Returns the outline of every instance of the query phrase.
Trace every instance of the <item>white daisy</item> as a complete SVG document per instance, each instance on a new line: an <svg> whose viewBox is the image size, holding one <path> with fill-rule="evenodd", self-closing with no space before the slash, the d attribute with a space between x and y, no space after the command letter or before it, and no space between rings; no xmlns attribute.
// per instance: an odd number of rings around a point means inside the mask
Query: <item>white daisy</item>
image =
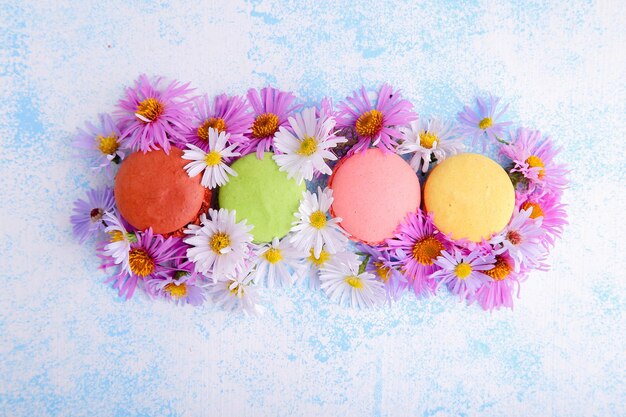
<svg viewBox="0 0 626 417"><path fill-rule="evenodd" d="M303 179L310 181L313 177L315 171L329 175L333 172L324 160L334 160L338 158L328 150L348 140L333 133L336 122L333 117L326 117L323 113L318 119L315 107L311 107L288 119L292 129L293 133L285 127L281 126L279 132L275 133L274 144L275 149L281 153L273 156L281 171L286 171L289 178L294 178L301 184Z"/></svg>
<svg viewBox="0 0 626 417"><path fill-rule="evenodd" d="M413 153L410 163L411 167L416 171L427 172L430 163L434 161L438 163L450 156L455 155L463 150L464 146L461 138L455 137L454 130L451 124L445 122L436 116L429 119L421 119L410 123L410 127L406 127L400 128L403 137L403 141L397 150L398 154L406 154Z"/></svg>
<svg viewBox="0 0 626 417"><path fill-rule="evenodd" d="M338 303L343 306L348 305L353 308L361 308L378 306L384 304L386 300L386 295L384 284L376 278L373 274L361 271L361 261L356 254L348 252L336 257L324 265L320 272L321 287L331 300Z"/></svg>
<svg viewBox="0 0 626 417"><path fill-rule="evenodd" d="M253 239L249 232L254 226L246 224L246 220L236 223L235 211L209 209L209 218L203 213L200 218L202 226L190 225L183 232L192 236L184 238L184 242L192 246L187 251L187 257L195 263L197 271L203 274L211 272L214 281L220 279L223 274L232 273L245 257L247 253L247 247Z"/></svg>
<svg viewBox="0 0 626 417"><path fill-rule="evenodd" d="M332 254L327 251L324 246L320 252L319 256L315 256L314 249L310 249L309 256L304 259L304 269L300 275L296 277L296 283L299 284L305 282L308 284L308 288L316 291L320 289L319 271L329 261L337 256L342 256L343 252Z"/></svg>
<svg viewBox="0 0 626 417"><path fill-rule="evenodd" d="M194 177L204 170L201 182L203 186L212 189L225 184L228 182L228 175L237 176L236 172L226 164L231 157L239 156L239 153L232 150L238 145L234 144L226 147L226 145L230 135L225 132L218 133L217 129L209 128L208 133L209 153L190 143L186 145L189 149L185 150L182 159L191 160L184 168L190 177Z"/></svg>
<svg viewBox="0 0 626 417"><path fill-rule="evenodd" d="M296 248L302 251L308 251L313 248L315 257L319 257L324 245L329 253L336 253L341 251L346 247L347 243L346 232L337 224L343 220L338 217L327 219L327 213L333 201L332 191L329 187L323 190L319 187L316 195L307 190L303 194L304 197L301 202L298 213L294 214L299 220L294 222L291 231L294 233L290 240Z"/></svg>
<svg viewBox="0 0 626 417"><path fill-rule="evenodd" d="M303 268L302 259L305 255L289 245L286 237L281 240L274 238L270 244L265 244L259 247L257 251L257 260L256 269L254 273L253 272L255 284L265 281L267 288L291 286L293 282L293 274L297 277L302 273Z"/></svg>
<svg viewBox="0 0 626 417"><path fill-rule="evenodd" d="M112 212L105 212L102 219L106 226L104 230L109 236L109 242L104 246L103 253L114 261L115 264L121 264L124 269L130 271L128 259L131 245L131 241L136 241L135 233L129 233L121 221Z"/></svg>
<svg viewBox="0 0 626 417"><path fill-rule="evenodd" d="M258 316L263 312L264 308L259 304L260 298L258 287L254 284L251 269L251 262L246 265L238 265L236 269L231 273L224 275L222 279L215 282L207 286L207 292L211 297L214 303L226 310L233 311L242 311L248 314Z"/></svg>

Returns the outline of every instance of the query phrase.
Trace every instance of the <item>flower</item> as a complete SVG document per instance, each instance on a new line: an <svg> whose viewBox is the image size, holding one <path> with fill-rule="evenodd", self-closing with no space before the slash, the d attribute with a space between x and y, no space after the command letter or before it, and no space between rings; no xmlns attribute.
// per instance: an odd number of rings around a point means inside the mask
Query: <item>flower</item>
<svg viewBox="0 0 626 417"><path fill-rule="evenodd" d="M128 232L121 219L109 212L106 212L103 217L103 220L106 225L104 230L109 236L109 240L103 247L102 251L105 257L110 258L114 264L121 264L125 270L130 271L128 260L131 244L137 242L136 234Z"/></svg>
<svg viewBox="0 0 626 417"><path fill-rule="evenodd" d="M204 170L204 172L201 183L204 187L211 188L222 186L228 182L228 175L237 176L236 172L226 164L231 157L239 156L239 152L233 152L235 144L225 147L230 135L224 132L218 133L218 130L209 127L208 138L208 152L190 143L187 145L188 149L184 151L182 158L193 161L184 166L189 176L194 177Z"/></svg>
<svg viewBox="0 0 626 417"><path fill-rule="evenodd" d="M446 242L443 236L434 227L431 216L424 216L419 209L418 212L409 214L396 230L394 237L386 240L384 250L388 251L398 259L397 263L401 265L401 271L405 274L417 297L425 296L434 293L436 283L428 277L439 268L435 261L442 251L446 249Z"/></svg>
<svg viewBox="0 0 626 417"><path fill-rule="evenodd" d="M221 94L215 97L211 107L209 96L205 94L194 101L195 111L195 120L191 129L185 133L186 141L206 151L210 151L209 144L209 130L212 128L217 130L220 134L224 132L230 135L232 143L245 140L245 134L248 133L253 121L253 115L249 112L250 106L245 98L237 96L229 97L225 94Z"/></svg>
<svg viewBox="0 0 626 417"><path fill-rule="evenodd" d="M259 304L260 298L258 287L253 283L251 263L244 263L237 266L234 271L226 274L220 279L209 285L207 290L214 303L226 310L233 311L242 311L247 314L258 315L263 312L263 307Z"/></svg>
<svg viewBox="0 0 626 417"><path fill-rule="evenodd" d="M482 272L491 278L491 279L484 282L482 286L473 294L470 294L468 300L470 304L475 301L478 301L479 305L485 310L499 309L503 307L513 308L513 293L517 287L519 293L519 283L523 279L522 274L514 272L514 261L507 255L496 255L493 259L493 268Z"/></svg>
<svg viewBox="0 0 626 417"><path fill-rule="evenodd" d="M408 100L402 99L400 91L394 91L390 85L384 84L380 89L378 93L375 107L371 102L363 85L360 91L354 91L352 97L347 97L345 102L338 104L338 113L337 128L352 128L358 137L358 143L350 150L349 154L364 151L371 144L383 150L392 151L396 143L395 138L401 138L399 127L406 125L410 122L417 119L417 115L413 110L412 104Z"/></svg>
<svg viewBox="0 0 626 417"><path fill-rule="evenodd" d="M120 140L121 133L110 115L106 114L100 114L99 117L100 122L98 126L89 122L85 122L86 130L78 129L78 133L73 142L74 146L85 151L95 162L94 169L104 169L109 177L112 175L112 163L118 163L125 158L125 153L121 145Z"/></svg>
<svg viewBox="0 0 626 417"><path fill-rule="evenodd" d="M343 230L338 223L343 220L340 218L327 218L327 213L333 201L332 190L328 187L323 190L318 186L317 195L312 193L307 190L303 192L303 198L300 204L299 211L294 215L299 219L293 223L291 230L293 234L289 241L294 244L296 248L302 251L307 251L313 247L315 257L319 257L324 245L329 253L336 253L342 250L347 244L347 239Z"/></svg>
<svg viewBox="0 0 626 417"><path fill-rule="evenodd" d="M475 98L478 106L478 111L476 112L468 106L465 106L463 112L458 113L457 119L460 123L458 133L463 137L472 138L474 146L479 139L486 137L490 142L500 142L506 128L513 123L509 121L499 121L504 115L508 108L508 104L499 109L500 98L489 95L488 99ZM486 149L486 142L483 141L483 150Z"/></svg>
<svg viewBox="0 0 626 417"><path fill-rule="evenodd" d="M196 306L201 305L204 301L206 297L205 290L202 285L201 275L195 271L194 264L188 260L181 261L181 259L174 260L174 271L169 275L148 280L146 284L150 288L148 292L178 304L190 304Z"/></svg>
<svg viewBox="0 0 626 417"><path fill-rule="evenodd" d="M250 128L245 134L245 138L232 138L238 142L238 150L242 156L256 151L257 157L262 160L265 151L269 151L273 144L275 134L279 131L279 128L287 123L288 117L298 106L293 106L292 104L296 98L291 92L285 92L269 87L261 89L260 96L258 91L254 89L250 89L246 95L254 111L254 120Z"/></svg>
<svg viewBox="0 0 626 417"><path fill-rule="evenodd" d="M365 262L366 262L365 271L371 273L384 284L388 303L399 300L408 286L408 282L406 278L395 266L390 257L389 252L364 244L360 244L357 248L366 255Z"/></svg>
<svg viewBox="0 0 626 417"><path fill-rule="evenodd" d="M494 254L482 255L481 250L477 248L467 254L458 249L453 249L450 253L446 250L442 251L440 256L433 262L441 268L434 272L430 278L439 280L439 285L447 285L451 292L464 298L470 294L474 294L479 287L490 278L484 272L494 267Z"/></svg>
<svg viewBox="0 0 626 417"><path fill-rule="evenodd" d="M568 224L567 219L567 214L565 210L565 205L560 203L558 195L549 193L539 197L531 195L525 198L523 202L519 205L520 210L532 209L529 219L541 218L541 227L545 232L542 238L542 242L546 247L550 245L554 246L557 238L561 236L564 226Z"/></svg>
<svg viewBox="0 0 626 417"><path fill-rule="evenodd" d="M119 295L129 299L132 297L139 283L158 278L167 272L171 271L170 263L175 259L181 256L183 247L180 243L180 239L171 237L165 240L162 235L154 235L151 228L143 232L135 232L136 242L131 242L128 257L128 269L123 268L114 276L106 280L105 283L114 282L114 288L119 289Z"/></svg>
<svg viewBox="0 0 626 417"><path fill-rule="evenodd" d="M261 245L256 252L257 258L256 269L253 275L254 281L257 285L264 281L268 288L291 286L293 282L292 275L300 276L303 268L301 261L304 255L300 252L288 245L287 238L280 240L275 237L270 244Z"/></svg>
<svg viewBox="0 0 626 417"><path fill-rule="evenodd" d="M73 215L69 218L73 228L73 233L79 240L81 244L90 237L95 235L98 231L102 231L106 226L103 222L103 217L106 212L115 210L115 203L113 190L109 187L98 189L91 189L87 191L87 200L79 199L74 202Z"/></svg>
<svg viewBox="0 0 626 417"><path fill-rule="evenodd" d="M520 127L517 131L512 144L501 146L501 153L513 161L513 167L509 170L513 173L519 173L523 177L522 183L527 186L527 191L542 194L549 192L560 194L567 185L567 171L563 165L555 164L554 159L559 150L555 148L550 137L542 137L541 132Z"/></svg>
<svg viewBox="0 0 626 417"><path fill-rule="evenodd" d="M134 150L140 150L145 153L153 149L161 148L168 154L170 147L170 141L180 141L185 142L185 133L192 127L189 116L190 106L190 99L185 96L192 91L187 84L182 85L176 81L172 81L161 92L158 87L163 78L159 77L152 82L143 73L136 82L134 88L126 88L126 97L118 102L119 111L117 113L122 130L121 139L123 143Z"/></svg>
<svg viewBox="0 0 626 417"><path fill-rule="evenodd" d="M253 239L249 232L254 226L246 224L246 220L236 223L235 211L209 209L209 218L204 214L200 215L201 226L191 224L184 231L189 237L184 238L184 242L193 247L187 248L187 257L196 264L196 269L201 273L212 273L213 280L221 280L221 275L232 273L236 267L245 258L247 246Z"/></svg>
<svg viewBox="0 0 626 417"><path fill-rule="evenodd" d="M368 308L381 305L385 302L386 295L383 283L377 279L373 274L366 272L360 270L361 260L356 254L350 252L346 252L341 256L337 256L333 259L329 261L321 268L320 273L321 288L332 301L344 306L349 306L353 308Z"/></svg>
<svg viewBox="0 0 626 417"><path fill-rule="evenodd" d="M315 256L314 250L312 247L309 251L309 256L304 259L304 266L301 274L295 276L295 280L296 284L307 280L309 289L318 290L320 289L319 271L327 262L337 256L342 256L343 252L332 254L323 247L318 256Z"/></svg>
<svg viewBox="0 0 626 417"><path fill-rule="evenodd" d="M491 238L489 242L496 249L495 254L508 253L514 261L515 266L514 271L520 271L521 265L530 268L542 269L546 267L543 263L546 255L545 248L541 243L544 236L544 232L541 228L542 218L538 217L534 219L530 217L534 211L531 207L514 212L511 220L504 230Z"/></svg>
<svg viewBox="0 0 626 417"><path fill-rule="evenodd" d="M416 171L420 170L424 173L428 171L430 163L435 161L438 163L450 156L455 155L463 150L464 146L461 139L455 137L454 131L451 125L438 118L434 117L430 119L421 119L410 123L410 127L406 127L400 128L403 139L397 150L400 155L413 153L410 163L411 167Z"/></svg>
<svg viewBox="0 0 626 417"><path fill-rule="evenodd" d="M275 134L274 145L275 149L282 153L272 156L282 171L286 171L289 178L294 178L300 185L303 179L310 181L316 172L330 175L332 171L324 160L337 160L336 156L328 150L334 148L337 144L347 142L345 138L336 136L333 131L336 122L333 117L316 117L316 109L312 107L288 119L292 131L284 127L280 127L279 132Z"/></svg>

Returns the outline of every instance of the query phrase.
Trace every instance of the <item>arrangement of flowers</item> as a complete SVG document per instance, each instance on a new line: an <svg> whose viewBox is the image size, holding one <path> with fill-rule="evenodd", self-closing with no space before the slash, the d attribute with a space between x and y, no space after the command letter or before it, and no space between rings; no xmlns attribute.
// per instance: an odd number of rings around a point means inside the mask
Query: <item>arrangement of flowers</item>
<svg viewBox="0 0 626 417"><path fill-rule="evenodd" d="M124 94L113 113L100 115L98 124L87 123L85 130L80 129L74 142L93 167L112 182L118 165L132 152L170 151L172 145L184 150L185 169L190 177L201 175L201 186L212 189L225 185L236 173L229 165L239 157L252 153L263 159L265 150L274 152L274 161L291 179L308 185L288 235L264 244L254 244L247 221L237 222L235 212L214 206L200 216L198 224L188 224L182 236L154 234L152 229L136 230L118 213L112 187L88 190L85 198L76 200L71 218L74 233L81 243L94 238L102 267L111 276L106 280L128 300L138 291L179 304L199 305L209 301L225 309L257 314L262 311L264 288L301 285L324 293L334 302L357 309L396 303L407 291L419 298L436 295L443 288L471 304L475 302L487 311L512 306L519 287L533 269L546 270L548 253L568 222L561 196L567 185L567 169L555 160L559 151L551 139L538 131L513 125L506 117L507 107L496 97L478 98L475 106L466 106L455 119L418 116L410 102L388 84L371 93L364 86L334 107L330 99L323 99L318 107L303 107L294 94L270 87L249 90L245 97L222 94L212 100L206 95L195 96L189 85L142 75ZM341 219L331 217L332 190L325 185L335 163L343 157L374 147L401 155L422 179L441 161L464 150L466 145L498 148L498 157L515 187L516 202L514 214L505 229L480 243L453 240L436 229L431 215L418 208L399 225L393 237L376 246L352 242L340 226Z"/></svg>

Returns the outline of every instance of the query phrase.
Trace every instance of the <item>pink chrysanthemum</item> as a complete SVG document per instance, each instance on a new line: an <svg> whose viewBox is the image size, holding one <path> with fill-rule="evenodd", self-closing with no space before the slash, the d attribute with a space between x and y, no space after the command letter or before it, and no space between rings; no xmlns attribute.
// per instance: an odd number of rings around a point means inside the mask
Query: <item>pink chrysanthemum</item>
<svg viewBox="0 0 626 417"><path fill-rule="evenodd" d="M296 98L291 92L284 92L272 87L265 87L259 92L254 89L250 89L247 94L247 98L253 109L254 113L253 115L254 119L250 127L243 138L231 138L232 141L238 143L237 150L242 156L256 151L257 158L262 159L265 151L270 151L273 145L274 135L278 132L280 127L284 126L289 129L288 118L299 106L292 105Z"/></svg>
<svg viewBox="0 0 626 417"><path fill-rule="evenodd" d="M73 145L83 151L81 157L89 156L93 161L92 169L103 169L109 177L112 177L112 165L120 163L124 158L126 153L121 145L120 140L121 132L109 114L99 114L99 124L95 125L89 122L85 123L86 130L78 129L78 133L74 140Z"/></svg>
<svg viewBox="0 0 626 417"><path fill-rule="evenodd" d="M385 151L393 151L397 144L396 140L402 136L399 128L407 125L412 121L417 119L417 115L413 110L413 105L407 100L402 98L400 91L394 91L390 85L384 84L379 90L375 106L371 102L365 87L353 92L353 96L347 97L345 102L341 102L338 106L337 129L347 128L352 129L358 138L358 142L354 145L348 153L349 155L366 150L371 144Z"/></svg>
<svg viewBox="0 0 626 417"><path fill-rule="evenodd" d="M508 253L514 261L515 267L515 271L519 271L522 266L535 269L545 269L546 250L542 242L544 238L545 232L541 227L542 221L541 217L534 219L530 217L533 211L531 208L515 211L509 223L504 230L490 239L489 243L494 246L496 254Z"/></svg>
<svg viewBox="0 0 626 417"><path fill-rule="evenodd" d="M513 123L509 121L500 121L508 109L508 104L499 108L500 98L489 95L486 101L476 97L478 112L468 106L465 106L463 112L458 113L457 118L459 122L458 132L461 136L472 139L473 147L482 138L486 137L492 143L500 142L505 132L505 129ZM486 149L487 142L483 140L483 150Z"/></svg>
<svg viewBox="0 0 626 417"><path fill-rule="evenodd" d="M500 309L502 307L513 308L513 295L515 291L519 294L520 282L524 280L524 275L526 271L515 272L513 259L505 254L494 256L491 270L490 269L483 272L492 279L487 281L474 293L468 299L470 304L477 301L484 310Z"/></svg>
<svg viewBox="0 0 626 417"><path fill-rule="evenodd" d="M121 268L117 274L107 280L106 283L114 282L114 288L119 289L119 295L129 299L132 297L139 282L146 282L152 279L157 279L172 271L171 261L182 256L185 248L180 239L171 237L165 240L161 235L154 235L151 228L143 232L135 232L136 240L130 241L130 248L128 256L128 268Z"/></svg>
<svg viewBox="0 0 626 417"><path fill-rule="evenodd" d="M516 133L511 144L502 146L500 152L514 163L510 173L520 173L523 178L522 183L527 186L527 193L535 192L542 194L549 192L560 194L567 185L567 169L563 166L555 163L554 158L560 150L555 148L550 137L542 137L541 132L523 128L519 128Z"/></svg>
<svg viewBox="0 0 626 417"><path fill-rule="evenodd" d="M231 143L245 141L245 134L250 133L250 127L255 119L250 111L250 106L245 98L237 96L229 97L225 94L221 94L215 97L212 106L209 98L206 94L194 100L195 110L195 119L192 127L185 135L187 142L195 145L205 151L209 151L208 140L209 128L217 129L217 133L227 132L230 136Z"/></svg>
<svg viewBox="0 0 626 417"><path fill-rule="evenodd" d="M441 269L433 273L431 278L438 281L438 286L442 285L446 285L453 294L458 295L463 298L475 293L489 278L484 272L493 268L494 258L493 254L483 255L480 249L476 249L468 253L458 249L452 249L451 252L446 251L442 251L440 256L434 261Z"/></svg>
<svg viewBox="0 0 626 417"><path fill-rule="evenodd" d="M425 216L420 212L408 214L404 222L399 225L393 238L387 239L384 249L397 259L396 263L401 265L400 269L404 274L417 297L429 295L433 293L437 283L430 279L430 275L440 268L435 263L436 259L446 247L446 241L442 234L436 230L430 216Z"/></svg>
<svg viewBox="0 0 626 417"><path fill-rule="evenodd" d="M161 148L168 154L171 146L170 142L185 142L185 133L192 127L189 114L191 109L190 100L187 96L192 90L188 84L181 84L175 80L171 82L162 90L158 88L163 78L158 77L152 83L144 73L136 80L134 88L126 88L126 97L117 103L120 110L116 113L122 130L121 139L126 146L134 150L140 150L145 153L151 150Z"/></svg>
<svg viewBox="0 0 626 417"><path fill-rule="evenodd" d="M364 244L359 244L358 249L365 254L366 260L365 271L370 273L383 283L387 297L387 302L397 301L401 298L408 286L408 281L400 271L394 267L394 263L390 258L389 252Z"/></svg>
<svg viewBox="0 0 626 417"><path fill-rule="evenodd" d="M531 213L529 217L533 219L541 218L541 227L545 232L542 238L542 242L544 246L554 246L557 238L561 236L564 226L568 224L567 219L567 215L564 204L560 203L560 197L556 194L544 194L543 196L537 197L532 195L528 196L524 195L522 201L519 202L518 206L520 210L532 209Z"/></svg>
<svg viewBox="0 0 626 417"><path fill-rule="evenodd" d="M190 304L195 306L200 305L206 300L206 292L204 286L206 285L205 278L195 270L193 262L183 258L179 258L174 260L171 273L166 276L151 279L147 281L148 292L157 296L164 298L177 304Z"/></svg>

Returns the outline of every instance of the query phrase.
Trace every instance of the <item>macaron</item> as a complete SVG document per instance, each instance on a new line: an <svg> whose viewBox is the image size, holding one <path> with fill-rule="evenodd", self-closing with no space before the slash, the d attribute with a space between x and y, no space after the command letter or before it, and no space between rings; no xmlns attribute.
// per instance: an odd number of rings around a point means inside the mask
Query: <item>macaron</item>
<svg viewBox="0 0 626 417"><path fill-rule="evenodd" d="M341 219L340 225L350 236L352 240L373 244L377 244L392 236L395 230L408 214L416 211L420 205L420 183L416 174L406 161L394 153L387 153L373 148L342 159L336 166L329 181L329 186L332 190L334 199L331 208L331 214Z"/></svg>
<svg viewBox="0 0 626 417"><path fill-rule="evenodd" d="M136 152L128 156L122 163L115 179L114 195L121 216L134 227L139 230L144 230L151 227L154 233L161 234L172 233L196 220L199 211L205 200L210 201L211 193L200 184L201 176L190 178L184 168L188 161L182 159L183 151L176 147L172 147L167 155L163 150L154 150L146 153Z"/></svg>
<svg viewBox="0 0 626 417"><path fill-rule="evenodd" d="M448 158L436 166L427 179L424 189L424 200L425 210L432 213L435 226L442 232L449 235L454 239L465 239L476 242L487 239L504 228L508 223L514 210L515 200L514 186L506 172L498 163L483 155L471 153L464 153Z"/></svg>
<svg viewBox="0 0 626 417"><path fill-rule="evenodd" d="M230 166L238 175L231 176L226 184L219 189L218 198L220 208L235 210L237 222L245 220L254 227L251 232L255 243L270 242L274 237L281 238L287 234L296 219L294 215L298 210L305 188L304 182L300 185L293 179L288 178L287 173L279 170L278 166L272 157L273 153L265 151L263 159L258 159L254 153L241 157Z"/></svg>

